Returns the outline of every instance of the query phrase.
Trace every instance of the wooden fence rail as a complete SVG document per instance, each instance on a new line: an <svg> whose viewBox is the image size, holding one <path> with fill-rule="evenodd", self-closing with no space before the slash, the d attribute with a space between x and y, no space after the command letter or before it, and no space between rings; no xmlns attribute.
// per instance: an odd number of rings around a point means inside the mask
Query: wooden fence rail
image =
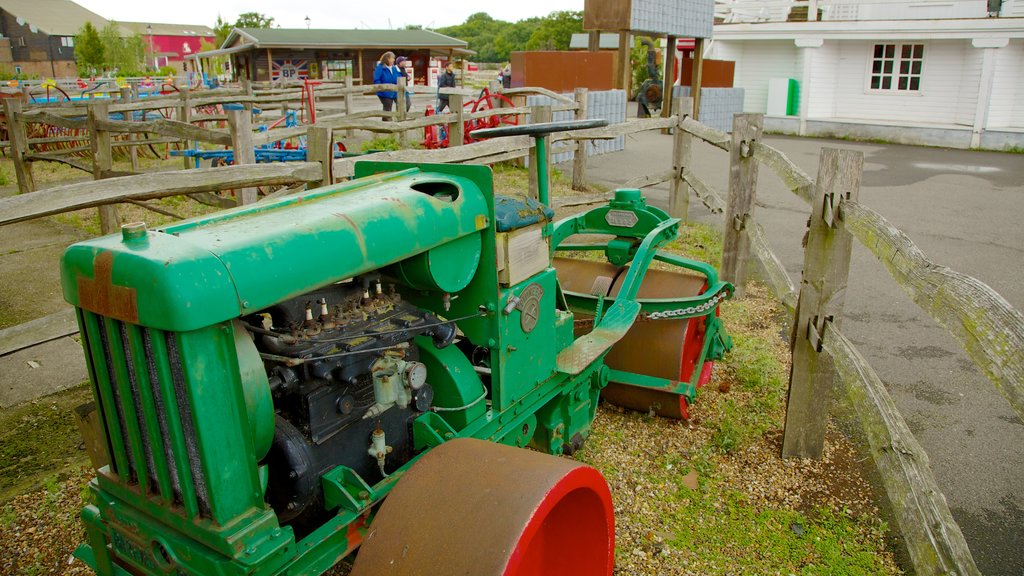
<svg viewBox="0 0 1024 576"><path fill-rule="evenodd" d="M797 368L796 347L802 347L812 361L820 353L838 378L865 431L871 453L916 573L923 574L979 574L973 558L929 467L927 455L918 444L878 376L840 331L835 317L826 309L809 318L803 293L799 299L793 282L766 240L764 231L752 213L742 227L754 257L763 266L767 283L794 318L793 323L794 368L789 396L802 394L793 378L807 378ZM977 365L988 375L1023 419L1021 404L1024 375L1024 317L984 283L933 263L901 232L876 213L856 202L850 192L858 186L848 184L826 191L818 187L824 182L835 182L836 171L820 173L816 183L781 152L753 138L746 146L749 155L774 171L794 194L810 204L826 230L843 230L868 248L889 270L895 280L926 311L957 338ZM685 119L679 127L716 147L729 151L737 142L726 143L725 135ZM710 209L721 208L720 195L687 170L683 177ZM845 281L827 280L838 272L829 272L811 282L816 291L833 282L833 294L841 294ZM823 413L827 408L819 397L810 404ZM806 414L787 412L787 428L792 418L806 418ZM841 297L837 308L830 309L833 315L841 312ZM815 433L823 435L824 427L815 425ZM824 243L830 247L837 243L831 240ZM826 263L835 255L823 256Z"/></svg>

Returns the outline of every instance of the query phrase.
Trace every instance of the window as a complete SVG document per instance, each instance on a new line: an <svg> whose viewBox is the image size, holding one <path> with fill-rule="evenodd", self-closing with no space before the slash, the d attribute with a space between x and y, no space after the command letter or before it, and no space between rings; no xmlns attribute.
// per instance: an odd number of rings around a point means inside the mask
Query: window
<svg viewBox="0 0 1024 576"><path fill-rule="evenodd" d="M61 46L66 47L73 47L74 45L74 37L66 36L62 37L61 38Z"/></svg>
<svg viewBox="0 0 1024 576"><path fill-rule="evenodd" d="M924 44L875 44L873 50L870 86L871 90L920 91Z"/></svg>
<svg viewBox="0 0 1024 576"><path fill-rule="evenodd" d="M26 42L24 37L20 37L16 40L18 40L17 45L20 47L24 47L26 46Z"/></svg>

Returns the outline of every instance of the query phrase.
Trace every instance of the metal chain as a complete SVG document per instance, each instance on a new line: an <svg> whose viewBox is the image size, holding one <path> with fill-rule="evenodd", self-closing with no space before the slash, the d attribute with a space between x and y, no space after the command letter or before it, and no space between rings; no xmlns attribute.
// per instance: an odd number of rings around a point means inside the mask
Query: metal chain
<svg viewBox="0 0 1024 576"><path fill-rule="evenodd" d="M647 314L647 318L652 320L667 319L684 316L691 316L701 314L715 307L723 300L727 297L726 293L722 292L703 304L674 310L658 311Z"/></svg>

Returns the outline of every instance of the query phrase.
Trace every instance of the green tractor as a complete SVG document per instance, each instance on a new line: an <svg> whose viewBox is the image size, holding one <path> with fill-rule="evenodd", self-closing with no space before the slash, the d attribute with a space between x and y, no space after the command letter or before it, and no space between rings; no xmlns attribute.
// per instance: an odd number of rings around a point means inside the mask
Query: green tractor
<svg viewBox="0 0 1024 576"><path fill-rule="evenodd" d="M733 293L710 266L659 250L677 236L679 221L648 205L638 190L619 190L608 205L555 222L548 204L545 139L537 138L540 200L494 196L490 169L478 166L362 162L354 180L149 230L142 224L67 248L62 263L62 290L77 312L97 409L98 432L109 458L90 485L90 503L82 512L89 537L75 554L102 575L319 575L360 548L352 574L610 574L613 566L614 519L608 486L598 471L566 458L585 444L602 393L615 404L680 418L730 343L717 316L718 304ZM594 120L478 130L477 138L594 127ZM590 251L600 260L555 258L558 251ZM568 244L581 236L602 235L600 243Z"/></svg>

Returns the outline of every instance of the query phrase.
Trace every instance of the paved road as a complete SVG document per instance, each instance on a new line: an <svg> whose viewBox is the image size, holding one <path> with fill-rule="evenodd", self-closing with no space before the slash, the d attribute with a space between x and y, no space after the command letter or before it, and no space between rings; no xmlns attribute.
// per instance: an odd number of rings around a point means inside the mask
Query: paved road
<svg viewBox="0 0 1024 576"><path fill-rule="evenodd" d="M855 243L843 328L883 379L915 435L929 454L931 466L983 574L1024 574L1024 426L989 380L973 365L946 330L929 318L906 296L869 252ZM1024 304L1024 155L980 152L768 136L767 143L780 149L812 176L816 173L820 147L840 147L863 151L866 163L860 199L904 231L932 260L986 282L1020 311ZM756 215L768 232L769 242L796 281L803 263L800 245L809 210L766 169L760 170ZM614 186L639 175L658 173L670 166L671 137L648 132L629 139L625 152L592 159L588 179ZM728 154L699 143L694 152L695 172L719 190L727 190ZM719 216L712 215L697 202L691 212L694 219L719 225ZM654 205L667 205L667 185L647 192Z"/></svg>

